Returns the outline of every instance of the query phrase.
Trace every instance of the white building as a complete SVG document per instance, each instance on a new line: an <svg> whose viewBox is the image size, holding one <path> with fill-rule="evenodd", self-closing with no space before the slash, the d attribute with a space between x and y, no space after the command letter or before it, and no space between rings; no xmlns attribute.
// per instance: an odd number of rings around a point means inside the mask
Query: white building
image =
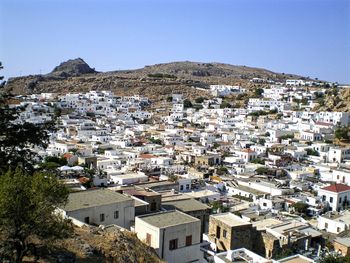
<svg viewBox="0 0 350 263"><path fill-rule="evenodd" d="M322 197L322 201L329 205L331 211L338 211L342 210L346 207L347 207L350 200L350 186L342 184L333 184L326 187L322 188L318 190L318 196Z"/></svg>
<svg viewBox="0 0 350 263"><path fill-rule="evenodd" d="M72 193L69 195L68 202L64 207L60 208L61 212L65 217L72 218L73 222L77 221L83 224L110 225L114 224L129 229L134 219L134 200L131 198L110 190L104 189L98 189L96 190L90 190Z"/></svg>
<svg viewBox="0 0 350 263"><path fill-rule="evenodd" d="M328 212L327 214L321 215L318 217L317 222L317 228L321 230L324 230L330 233L339 234L339 233L349 229L350 223L350 213L349 211L345 211L341 213L334 213Z"/></svg>
<svg viewBox="0 0 350 263"><path fill-rule="evenodd" d="M135 231L139 239L146 242L150 246L154 248L159 257L171 263L199 262L201 253L200 252L200 227L201 223L199 219L193 217L177 210L173 211L169 211L135 217Z"/></svg>

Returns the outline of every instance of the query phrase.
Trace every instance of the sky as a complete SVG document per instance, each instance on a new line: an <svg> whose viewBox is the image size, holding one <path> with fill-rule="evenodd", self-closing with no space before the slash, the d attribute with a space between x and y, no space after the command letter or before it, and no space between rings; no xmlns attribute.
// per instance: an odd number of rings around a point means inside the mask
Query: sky
<svg viewBox="0 0 350 263"><path fill-rule="evenodd" d="M0 60L5 68L0 73L6 78L31 74L46 74L63 61L74 58L81 57L92 67L99 71L140 68L146 65L176 61L219 62L265 68L277 72L292 73L340 83L350 83L350 0L127 0L121 1L99 0L0 0Z"/></svg>

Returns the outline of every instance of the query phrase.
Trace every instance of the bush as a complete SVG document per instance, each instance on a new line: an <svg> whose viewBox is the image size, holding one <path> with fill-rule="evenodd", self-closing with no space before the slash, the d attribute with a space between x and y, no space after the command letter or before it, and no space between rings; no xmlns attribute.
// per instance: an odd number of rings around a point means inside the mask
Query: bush
<svg viewBox="0 0 350 263"><path fill-rule="evenodd" d="M162 143L162 141L160 139L150 138L149 141L154 144L158 144L161 145Z"/></svg>
<svg viewBox="0 0 350 263"><path fill-rule="evenodd" d="M314 156L320 156L319 152L313 149L309 148L306 149L307 155Z"/></svg>
<svg viewBox="0 0 350 263"><path fill-rule="evenodd" d="M258 98L261 98L264 91L262 88L256 88L254 91L254 96Z"/></svg>
<svg viewBox="0 0 350 263"><path fill-rule="evenodd" d="M339 139L340 140L349 140L350 136L349 138L349 126L344 126L346 127L340 127L336 129L335 134L335 138Z"/></svg>
<svg viewBox="0 0 350 263"><path fill-rule="evenodd" d="M269 168L265 167L260 167L258 168L254 171L258 174L267 174L269 172Z"/></svg>
<svg viewBox="0 0 350 263"><path fill-rule="evenodd" d="M232 108L232 105L226 101L223 101L220 106L221 109L228 108Z"/></svg>
<svg viewBox="0 0 350 263"><path fill-rule="evenodd" d="M178 78L174 75L168 74L156 73L154 74L148 74L148 77L157 78L168 78L174 79Z"/></svg>
<svg viewBox="0 0 350 263"><path fill-rule="evenodd" d="M46 158L45 156L44 162L47 163L55 163L59 165L60 166L67 165L67 160L65 158L61 157L61 158L53 156L47 156Z"/></svg>
<svg viewBox="0 0 350 263"><path fill-rule="evenodd" d="M254 159L250 161L251 163L260 164L264 165L265 164L265 160L259 159L261 158L258 158Z"/></svg>
<svg viewBox="0 0 350 263"><path fill-rule="evenodd" d="M294 208L296 212L303 214L305 214L306 213L308 208L309 208L309 205L303 202L298 202L293 204L290 206Z"/></svg>
<svg viewBox="0 0 350 263"><path fill-rule="evenodd" d="M285 134L287 135L283 135L278 138L282 140L289 139L293 139L294 138L294 134Z"/></svg>
<svg viewBox="0 0 350 263"><path fill-rule="evenodd" d="M228 169L225 167L221 167L217 168L216 174L217 173L219 175L223 175L228 173Z"/></svg>
<svg viewBox="0 0 350 263"><path fill-rule="evenodd" d="M191 101L187 99L186 98L183 102L184 108L192 108L193 106Z"/></svg>
<svg viewBox="0 0 350 263"><path fill-rule="evenodd" d="M199 104L204 102L205 98L203 97L197 97L195 100L195 102Z"/></svg>

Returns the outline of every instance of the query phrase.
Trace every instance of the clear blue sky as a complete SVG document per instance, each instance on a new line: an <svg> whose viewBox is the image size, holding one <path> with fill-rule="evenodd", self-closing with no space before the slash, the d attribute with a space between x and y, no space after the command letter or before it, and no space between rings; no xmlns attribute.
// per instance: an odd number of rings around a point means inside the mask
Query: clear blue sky
<svg viewBox="0 0 350 263"><path fill-rule="evenodd" d="M72 58L81 57L92 67L99 71L137 68L156 63L175 61L223 62L232 64L261 67L280 72L300 74L326 80L350 84L350 0L344 0L210 0L160 0L146 1L126 0L122 1L102 0L40 0L0 0L0 58L5 68L2 72L6 78L21 75L47 73L62 61Z"/></svg>

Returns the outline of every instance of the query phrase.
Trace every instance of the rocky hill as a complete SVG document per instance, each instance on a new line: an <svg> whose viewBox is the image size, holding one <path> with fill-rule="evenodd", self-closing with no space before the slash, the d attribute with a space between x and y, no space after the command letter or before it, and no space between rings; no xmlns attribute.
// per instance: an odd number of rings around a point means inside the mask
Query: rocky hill
<svg viewBox="0 0 350 263"><path fill-rule="evenodd" d="M37 240L34 242L37 248L35 255L33 254L25 258L25 262L39 262L43 263L54 262L58 262L71 263L75 262L84 263L99 263L103 262L124 263L130 262L155 263L159 263L163 262L157 255L154 249L148 246L138 239L134 233L126 230L122 231L117 227L110 227L103 229L91 226L89 227L75 228L73 236L70 238L55 241L49 244L44 244Z"/></svg>
<svg viewBox="0 0 350 263"><path fill-rule="evenodd" d="M176 62L152 65L140 69L116 71L100 73L89 67L82 59L78 58L79 59L69 60L60 64L51 73L44 75L32 75L24 77L10 78L6 85L5 89L15 94L27 94L43 92L53 92L62 93L95 90L111 90L120 95L140 94L145 95L151 98L158 99L175 92L180 92L187 96L192 96L203 95L204 92L190 87L206 88L211 84L218 84L239 85L249 88L255 86L249 80L255 77L269 79L277 81L283 81L288 78L304 78L291 74L277 73L264 69L218 63Z"/></svg>
<svg viewBox="0 0 350 263"><path fill-rule="evenodd" d="M328 92L322 102L319 106L315 108L315 110L320 111L329 111L346 112L350 112L350 89L348 88L344 88L346 89L342 89L338 90L334 89L333 90L332 92Z"/></svg>
<svg viewBox="0 0 350 263"><path fill-rule="evenodd" d="M82 74L96 73L96 71L89 66L83 59L79 58L70 60L67 61L62 63L58 66L54 68L54 70L50 73L45 76L60 77L65 78L70 77L84 75Z"/></svg>

